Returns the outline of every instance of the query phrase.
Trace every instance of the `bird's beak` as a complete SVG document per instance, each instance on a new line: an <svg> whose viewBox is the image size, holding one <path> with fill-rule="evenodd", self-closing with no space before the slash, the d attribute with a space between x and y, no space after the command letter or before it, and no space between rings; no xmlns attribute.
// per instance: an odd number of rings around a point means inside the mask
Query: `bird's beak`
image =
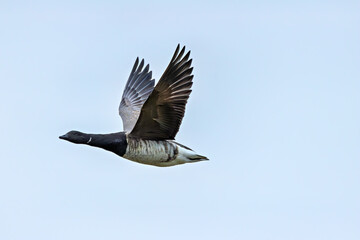
<svg viewBox="0 0 360 240"><path fill-rule="evenodd" d="M67 140L68 140L68 135L66 134L58 137L60 138L58 139Z"/></svg>

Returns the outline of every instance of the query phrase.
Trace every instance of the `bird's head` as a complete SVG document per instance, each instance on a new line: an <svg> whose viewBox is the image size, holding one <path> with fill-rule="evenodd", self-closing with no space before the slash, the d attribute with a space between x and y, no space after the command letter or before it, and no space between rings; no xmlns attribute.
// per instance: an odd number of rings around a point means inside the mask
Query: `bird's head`
<svg viewBox="0 0 360 240"><path fill-rule="evenodd" d="M71 131L67 133L66 134L59 137L61 139L72 142L73 143L81 144L85 144L89 142L91 138L89 135L78 131Z"/></svg>

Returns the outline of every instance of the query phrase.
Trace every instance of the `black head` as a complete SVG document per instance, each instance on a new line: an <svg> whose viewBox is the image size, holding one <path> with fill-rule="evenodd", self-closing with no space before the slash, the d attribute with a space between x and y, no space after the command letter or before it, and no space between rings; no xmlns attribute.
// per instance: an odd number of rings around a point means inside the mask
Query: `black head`
<svg viewBox="0 0 360 240"><path fill-rule="evenodd" d="M66 134L59 137L61 139L69 141L73 143L81 144L85 144L89 142L90 138L91 137L87 134L77 131L71 131L67 133Z"/></svg>

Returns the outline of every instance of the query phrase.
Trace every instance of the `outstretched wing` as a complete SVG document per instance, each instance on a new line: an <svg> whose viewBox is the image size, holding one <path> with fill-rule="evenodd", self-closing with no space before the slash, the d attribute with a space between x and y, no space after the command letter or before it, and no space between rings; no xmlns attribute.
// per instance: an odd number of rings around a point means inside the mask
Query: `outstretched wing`
<svg viewBox="0 0 360 240"><path fill-rule="evenodd" d="M161 140L168 139L174 139L178 131L185 112L185 106L189 97L191 90L193 75L191 75L193 69L191 66L192 59L189 59L190 51L184 56L185 48L184 46L179 53L180 46L178 45L170 63L154 89L144 104L137 122L130 134L130 136L145 139Z"/></svg>
<svg viewBox="0 0 360 240"><path fill-rule="evenodd" d="M149 63L143 70L144 62L143 58L139 66L139 59L137 58L131 72L125 87L122 98L119 108L119 113L122 119L123 123L123 127L125 132L130 132L133 128L139 116L142 107L144 103L154 89L154 79L152 79L152 71L149 72Z"/></svg>

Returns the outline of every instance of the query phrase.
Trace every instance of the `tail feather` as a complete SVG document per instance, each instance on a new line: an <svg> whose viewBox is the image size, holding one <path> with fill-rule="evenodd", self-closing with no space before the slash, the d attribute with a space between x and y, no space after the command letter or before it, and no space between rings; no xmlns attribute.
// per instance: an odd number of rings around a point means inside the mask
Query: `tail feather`
<svg viewBox="0 0 360 240"><path fill-rule="evenodd" d="M194 155L190 157L187 157L191 160L196 161L206 160L210 160L206 157L201 155Z"/></svg>
<svg viewBox="0 0 360 240"><path fill-rule="evenodd" d="M194 152L194 151L187 147L183 145L176 142L172 142L175 143L177 146L178 152L177 159L179 159L179 161L183 161L183 163L190 162L196 162L200 161L209 160L207 157L200 155Z"/></svg>

